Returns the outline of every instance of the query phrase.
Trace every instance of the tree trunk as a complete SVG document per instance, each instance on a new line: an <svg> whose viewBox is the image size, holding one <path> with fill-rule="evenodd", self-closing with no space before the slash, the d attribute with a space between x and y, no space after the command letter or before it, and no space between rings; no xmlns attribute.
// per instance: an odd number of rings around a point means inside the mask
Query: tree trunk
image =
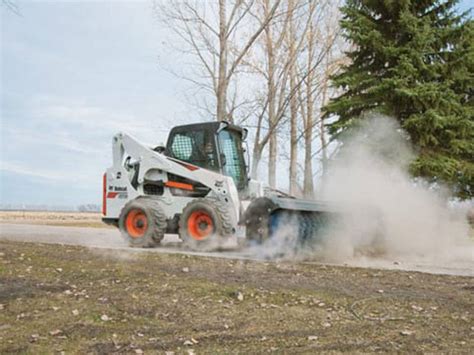
<svg viewBox="0 0 474 355"><path fill-rule="evenodd" d="M251 178L255 180L258 180L258 167L261 159L262 153L262 151L261 146L256 144L254 147L252 155L251 172Z"/></svg>
<svg viewBox="0 0 474 355"><path fill-rule="evenodd" d="M323 113L321 111L320 116L320 134L321 152L322 156L321 157L322 170L321 181L321 185L324 186L325 182L325 176L327 172L328 159L327 152L327 144L325 132L325 121ZM327 98L328 84L329 79L328 75L330 74L326 70L322 91L322 108L326 105Z"/></svg>
<svg viewBox="0 0 474 355"><path fill-rule="evenodd" d="M314 33L313 24L311 24L308 33L308 58L307 67L309 72L307 77L306 92L306 115L307 115L304 135L305 147L304 176L304 196L307 198L314 198L314 193L313 173L312 164L312 149L313 127L313 108L314 104L312 82L313 84L313 70L312 72L314 49Z"/></svg>
<svg viewBox="0 0 474 355"><path fill-rule="evenodd" d="M276 168L277 146L277 139L276 132L274 132L271 136L269 142L269 154L268 175L268 182L270 187L272 188L276 188Z"/></svg>
<svg viewBox="0 0 474 355"><path fill-rule="evenodd" d="M272 25L268 25L265 30L265 35L268 65L267 69L268 75L267 87L268 93L268 117L270 133L269 144L268 180L269 185L272 189L276 187L276 170L277 148L277 131L276 126L277 124L275 115L276 103L275 71L274 45L272 35ZM265 1L265 17L267 17L269 8L269 0Z"/></svg>
<svg viewBox="0 0 474 355"><path fill-rule="evenodd" d="M296 89L296 85L295 54L295 44L296 40L294 30L293 16L294 6L294 0L289 0L288 9L290 18L289 31L289 56L291 61L290 66L290 93L292 93L290 100L290 159L289 182L289 193L294 196L298 193L297 173L297 157L298 153L297 140L297 97L294 93Z"/></svg>
<svg viewBox="0 0 474 355"><path fill-rule="evenodd" d="M294 195L298 192L297 171L297 158L298 152L297 137L297 106L296 97L295 95L291 98L290 105L290 163L289 181L290 189L290 195ZM290 80L290 90L294 90L296 85L295 86L295 81L294 74L292 72Z"/></svg>
<svg viewBox="0 0 474 355"><path fill-rule="evenodd" d="M218 121L222 121L227 119L226 105L227 105L227 58L227 40L226 5L226 0L219 0L219 66L218 73L217 98L216 117Z"/></svg>
<svg viewBox="0 0 474 355"><path fill-rule="evenodd" d="M313 198L314 196L313 170L312 165L312 130L310 129L305 132L305 149L304 172L304 196L307 198Z"/></svg>

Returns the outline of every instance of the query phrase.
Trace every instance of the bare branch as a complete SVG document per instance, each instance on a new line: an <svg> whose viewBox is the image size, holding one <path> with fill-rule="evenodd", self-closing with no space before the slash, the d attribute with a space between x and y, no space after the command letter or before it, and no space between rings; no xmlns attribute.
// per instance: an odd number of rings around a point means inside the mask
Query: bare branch
<svg viewBox="0 0 474 355"><path fill-rule="evenodd" d="M11 12L18 16L22 17L22 15L19 7L16 1L12 0L2 0L1 5Z"/></svg>
<svg viewBox="0 0 474 355"><path fill-rule="evenodd" d="M240 65L241 61L247 53L253 44L260 35L265 29L272 20L275 13L281 1L282 0L277 0L273 6L270 12L258 29L248 41L237 57L234 61L229 70L227 76L227 80L231 80L230 79L238 65Z"/></svg>

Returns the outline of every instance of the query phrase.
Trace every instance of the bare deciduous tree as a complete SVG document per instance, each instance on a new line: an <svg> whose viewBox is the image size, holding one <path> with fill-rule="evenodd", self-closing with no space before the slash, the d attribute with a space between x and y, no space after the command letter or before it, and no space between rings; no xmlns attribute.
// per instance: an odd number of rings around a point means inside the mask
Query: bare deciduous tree
<svg viewBox="0 0 474 355"><path fill-rule="evenodd" d="M259 165L266 148L268 148L268 180L270 187L276 187L276 176L279 147L285 134L284 128L288 127L290 144L289 161L289 185L291 194L297 194L301 189L308 198L314 195L314 178L313 159L320 154L324 171L327 160L325 125L320 108L332 94L328 84L329 76L339 64L340 49L335 46L339 31L338 22L338 8L340 1L322 0L216 0L209 2L182 0L177 2L160 2L157 7L161 19L184 43L180 50L193 56L198 64L198 72L182 76L197 87L208 92L213 99L212 103L206 106L210 114L216 119L233 121L237 111L242 119L238 123L254 128L251 175L256 180ZM239 88L238 83L243 76L255 85L257 90L251 91L247 88ZM305 164L299 164L298 158L302 146ZM302 171L302 189L297 178ZM314 153L313 143L321 147Z"/></svg>
<svg viewBox="0 0 474 355"><path fill-rule="evenodd" d="M180 49L196 57L204 74L195 76L191 75L184 77L201 88L211 93L215 99L215 109L213 115L217 120L224 120L233 121L232 114L239 104L237 97L238 91L235 87L233 94L229 95L229 89L245 57L263 31L268 27L274 16L281 0L277 0L255 28L249 26L249 14L256 0L242 0L210 2L186 0L173 2L165 1L155 3L155 8L161 20L184 42L185 48Z"/></svg>
<svg viewBox="0 0 474 355"><path fill-rule="evenodd" d="M309 29L306 34L307 42L306 60L299 72L307 73L304 83L304 95L300 89L299 96L300 104L303 121L303 131L301 135L304 142L304 169L303 194L308 198L312 198L314 194L313 150L314 130L318 128L317 134L320 140L321 148L318 152L322 154L323 171L327 164L325 123L320 110L328 98L328 83L331 72L336 67L331 58L336 54L340 56L344 54L335 45L339 37L338 4L331 1L320 1L320 7L314 10L314 18Z"/></svg>
<svg viewBox="0 0 474 355"><path fill-rule="evenodd" d="M256 63L251 63L252 67L257 68L255 72L263 77L266 85L262 90L262 98L257 123L257 131L255 136L252 166L252 177L257 179L257 170L263 151L267 144L269 148L268 171L268 182L271 188L276 186L276 172L278 152L278 130L287 115L288 107L295 109L297 88L304 81L295 79L290 86L291 74L298 56L304 47L304 33L308 30L309 18L307 11L307 2L296 2L292 1L287 3L280 9L278 21L274 21L266 28L262 41L259 41L260 49L260 60ZM259 9L262 14L256 13L257 17L264 17L267 10L271 4L270 0L261 0ZM288 40L288 32L294 32L298 29L301 34L295 34L293 40Z"/></svg>

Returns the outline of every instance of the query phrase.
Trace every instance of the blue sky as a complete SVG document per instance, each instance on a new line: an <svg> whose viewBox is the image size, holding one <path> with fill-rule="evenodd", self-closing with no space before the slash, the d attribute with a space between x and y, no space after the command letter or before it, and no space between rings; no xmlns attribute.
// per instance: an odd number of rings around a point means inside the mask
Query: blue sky
<svg viewBox="0 0 474 355"><path fill-rule="evenodd" d="M167 58L161 55L163 35L153 14L150 2L97 1L77 2L64 1L58 2L20 1L21 17L1 9L1 149L0 153L1 181L1 203L6 204L34 204L73 205L99 202L101 191L100 183L102 174L111 161L111 137L120 130L127 131L148 142L165 141L168 129L177 123L186 122L186 107L179 80L162 67L168 67Z"/></svg>
<svg viewBox="0 0 474 355"><path fill-rule="evenodd" d="M111 138L117 131L127 131L147 142L153 143L166 140L166 134L172 126L197 120L192 108L186 104L184 83L164 68L175 68L185 64L166 50L164 39L167 35L153 16L151 1L24 1L18 1L21 12L20 17L1 8L1 51L0 104L1 108L0 143L0 203L5 204L39 204L71 206L87 203L99 203L101 196L101 176L111 160ZM465 0L460 6L466 10L472 2Z"/></svg>

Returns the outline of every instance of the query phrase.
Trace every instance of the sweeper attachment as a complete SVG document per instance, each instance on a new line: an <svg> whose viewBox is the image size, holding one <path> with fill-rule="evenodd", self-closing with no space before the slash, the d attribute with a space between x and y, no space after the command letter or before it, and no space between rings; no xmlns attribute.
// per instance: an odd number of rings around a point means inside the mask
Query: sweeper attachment
<svg viewBox="0 0 474 355"><path fill-rule="evenodd" d="M208 122L174 127L170 132L166 146L147 147L128 134L120 133L113 137L113 166L106 171L103 178L103 222L117 226L130 245L136 247L153 247L163 239L165 233L177 233L186 245L197 250L217 248L230 238L241 237L259 244L285 232L289 224L296 226L290 233L296 233L299 240L304 243L320 236L334 212L328 205L319 202L300 200L273 190L263 189L262 183L249 179L243 144L247 134L247 130L225 122Z"/></svg>

